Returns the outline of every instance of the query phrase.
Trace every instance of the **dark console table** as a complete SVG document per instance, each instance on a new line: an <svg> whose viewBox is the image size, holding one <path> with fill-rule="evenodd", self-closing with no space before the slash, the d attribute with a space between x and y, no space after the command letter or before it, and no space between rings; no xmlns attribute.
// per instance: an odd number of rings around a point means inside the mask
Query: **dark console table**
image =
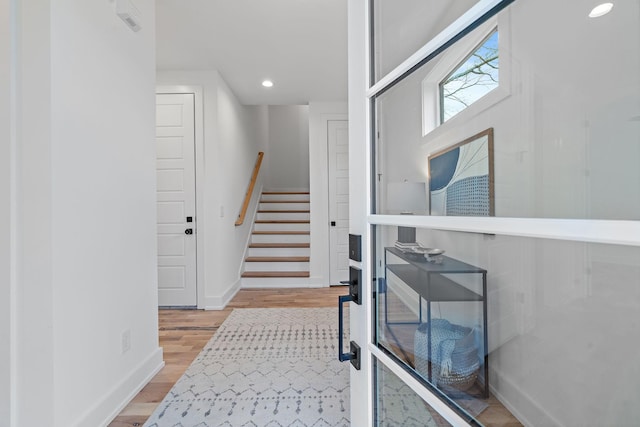
<svg viewBox="0 0 640 427"><path fill-rule="evenodd" d="M484 394L487 398L489 394L488 375L487 303L487 271L483 269L443 255L437 256L442 261L438 263L426 260L423 255L410 252L404 252L394 247L386 247L384 260L385 264L385 276L390 272L396 276L418 295L419 323L423 323L422 314L422 301L425 300L427 304L427 321L429 325L427 329L427 340L431 344L431 303L436 302L482 302L482 308L484 372ZM482 294L477 293L449 278L458 274L479 274L482 278ZM385 323L392 324L387 317L387 298L385 298ZM428 345L429 359L431 361L431 345ZM429 370L428 380L431 381L431 366ZM390 257L395 262L389 263ZM388 283L386 276L384 283Z"/></svg>

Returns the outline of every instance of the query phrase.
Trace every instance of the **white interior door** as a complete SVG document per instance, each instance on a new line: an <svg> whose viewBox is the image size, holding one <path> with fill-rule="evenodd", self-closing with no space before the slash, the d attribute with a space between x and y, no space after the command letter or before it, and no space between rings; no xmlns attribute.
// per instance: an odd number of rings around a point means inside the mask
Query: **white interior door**
<svg viewBox="0 0 640 427"><path fill-rule="evenodd" d="M158 285L160 306L197 306L196 278L195 157L194 94L158 94L156 104L157 178L157 222L158 244Z"/></svg>
<svg viewBox="0 0 640 427"><path fill-rule="evenodd" d="M349 193L348 120L328 120L328 157L329 171L328 175L329 183L329 213L330 225L329 229L330 267L330 285L337 285L341 281L349 280L348 240L349 230Z"/></svg>

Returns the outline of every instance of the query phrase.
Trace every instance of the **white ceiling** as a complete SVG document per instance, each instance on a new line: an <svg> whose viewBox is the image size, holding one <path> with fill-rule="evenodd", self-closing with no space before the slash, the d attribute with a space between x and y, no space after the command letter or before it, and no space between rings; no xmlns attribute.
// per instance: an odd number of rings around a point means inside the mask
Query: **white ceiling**
<svg viewBox="0 0 640 427"><path fill-rule="evenodd" d="M306 104L310 101L347 101L347 0L156 0L157 69L217 69L243 105L283 105ZM274 82L274 87L266 90L260 83L267 78Z"/></svg>

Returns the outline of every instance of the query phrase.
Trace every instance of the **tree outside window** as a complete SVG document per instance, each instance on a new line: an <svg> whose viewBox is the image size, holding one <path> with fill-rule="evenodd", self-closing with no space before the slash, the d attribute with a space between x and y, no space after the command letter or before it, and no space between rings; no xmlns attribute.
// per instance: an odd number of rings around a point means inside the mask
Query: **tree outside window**
<svg viewBox="0 0 640 427"><path fill-rule="evenodd" d="M494 89L498 87L499 81L498 30L496 29L465 59L463 63L443 80L440 84L440 124L445 122Z"/></svg>

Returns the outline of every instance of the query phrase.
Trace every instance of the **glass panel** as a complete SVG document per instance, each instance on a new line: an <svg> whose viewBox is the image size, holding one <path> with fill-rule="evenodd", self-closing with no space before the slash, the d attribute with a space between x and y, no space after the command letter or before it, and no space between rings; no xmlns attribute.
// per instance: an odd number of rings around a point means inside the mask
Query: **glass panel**
<svg viewBox="0 0 640 427"><path fill-rule="evenodd" d="M374 76L375 82L395 68L478 2L478 0L458 0L454 2L443 2L431 0L373 0L374 64Z"/></svg>
<svg viewBox="0 0 640 427"><path fill-rule="evenodd" d="M401 213L402 208L392 203L394 185L405 182L429 184L430 178L429 160L484 131L492 131L493 151L486 162L486 169L493 168L486 178L495 191L481 197L490 197L495 216L600 219L640 219L640 82L640 2L616 3L610 14L597 18L588 18L589 8L580 1L559 2L544 0L532 2L517 1L455 43L444 52L374 99L376 147L376 212L387 214ZM440 125L441 104L439 86L496 27L499 31L500 85L466 108ZM446 180L444 197L476 197L477 186L468 185L480 176L453 162L451 169L462 182ZM415 210L413 214L429 214L431 207ZM456 215L460 213L436 210L430 214ZM594 54L599 65L593 66Z"/></svg>
<svg viewBox="0 0 640 427"><path fill-rule="evenodd" d="M445 401L458 406L458 412L474 416L484 425L625 425L640 418L640 407L634 403L640 400L640 369L636 361L640 358L638 314L640 310L640 248L421 229L415 230L415 239L423 247L440 248L441 254L396 249L399 231L397 227L376 226L378 294L376 305L377 345L397 358L404 367L422 378L426 386L441 391ZM477 278L478 269L486 271L486 293ZM486 323L482 314L486 308ZM489 394L483 394L487 385Z"/></svg>
<svg viewBox="0 0 640 427"><path fill-rule="evenodd" d="M393 373L381 363L374 359L375 378L376 382L375 389L375 420L374 425L380 427L443 427L451 425Z"/></svg>
<svg viewBox="0 0 640 427"><path fill-rule="evenodd" d="M425 252L406 243L398 242L407 233L416 236L416 230L408 227L398 227L397 234L388 227L383 229L380 249L380 263L383 267L378 273L379 281L377 307L377 344L398 357L399 362L422 378L426 385L441 391L448 402L455 405L461 414L473 417L479 414L478 408L484 410L489 393L487 378L488 366L486 362L487 337L486 269L446 256L435 248Z"/></svg>

